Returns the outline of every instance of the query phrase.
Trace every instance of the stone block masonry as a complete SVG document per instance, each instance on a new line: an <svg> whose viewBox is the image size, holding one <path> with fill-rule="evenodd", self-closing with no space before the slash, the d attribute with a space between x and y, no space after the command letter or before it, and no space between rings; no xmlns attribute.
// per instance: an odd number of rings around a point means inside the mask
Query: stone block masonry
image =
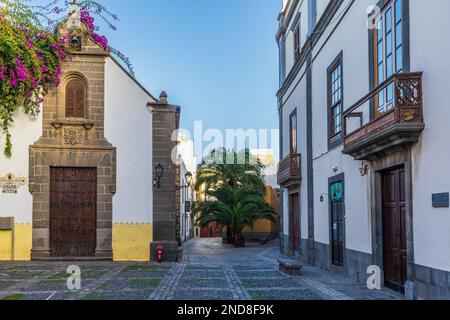
<svg viewBox="0 0 450 320"><path fill-rule="evenodd" d="M180 107L168 104L167 99L167 95L163 92L160 96L160 100L155 103L149 103L152 112L153 124L153 170L159 164L163 166L164 170L159 186L155 185L153 192L153 241L150 246L150 254L152 262L156 260L156 247L161 244L164 248L164 261L174 262L178 261L178 247L176 229L176 220L177 210L176 205L177 193L176 189L177 183L176 174L177 170L177 166L172 160L172 152L176 146L177 142L172 140L172 135L175 130L179 129Z"/></svg>
<svg viewBox="0 0 450 320"><path fill-rule="evenodd" d="M104 114L105 60L109 54L85 36L82 49L90 52L71 52L70 59L66 59L61 65L62 72L60 88L52 87L44 100L43 113L43 131L41 136L29 149L29 190L33 197L33 223L31 260L44 260L51 259L54 255L51 249L51 233L50 200L51 188L50 173L52 168L95 168L97 173L96 181L97 185L96 218L96 245L94 258L104 260L112 260L113 256L112 247L112 202L116 189L116 148L104 136ZM83 117L72 117L67 112L67 85L72 81L77 81L83 85L85 90L84 98L77 102L83 106Z"/></svg>

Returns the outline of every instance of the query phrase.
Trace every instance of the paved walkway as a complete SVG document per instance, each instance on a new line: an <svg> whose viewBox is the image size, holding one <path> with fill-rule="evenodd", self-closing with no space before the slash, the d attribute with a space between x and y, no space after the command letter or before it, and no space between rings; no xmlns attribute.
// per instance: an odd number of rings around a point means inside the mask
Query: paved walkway
<svg viewBox="0 0 450 320"><path fill-rule="evenodd" d="M178 284L174 288L173 299L201 299L218 298L222 299L285 300L345 300L402 299L401 295L388 289L377 291L372 291L362 284L358 284L351 280L331 272L324 271L312 266L304 266L303 277L288 277L278 271L278 258L287 259L279 253L279 245L277 241L264 245L257 243L248 243L246 248L235 248L229 245L223 245L220 239L200 239L191 241L184 245L183 262L186 266L183 275L178 277Z"/></svg>
<svg viewBox="0 0 450 320"><path fill-rule="evenodd" d="M372 291L363 286L341 276L305 265L303 277L288 277L278 271L277 259L281 257L278 248L278 242L263 245L251 243L245 248L237 249L221 243L221 239L203 239L189 241L184 246L183 260L178 264L132 263L82 263L78 264L82 271L82 281L81 290L71 291L67 289L67 267L77 263L39 263L35 262L21 263L0 263L0 299L53 300L148 300L207 300L212 299L231 300L321 300L380 299L401 299L401 296L390 290Z"/></svg>

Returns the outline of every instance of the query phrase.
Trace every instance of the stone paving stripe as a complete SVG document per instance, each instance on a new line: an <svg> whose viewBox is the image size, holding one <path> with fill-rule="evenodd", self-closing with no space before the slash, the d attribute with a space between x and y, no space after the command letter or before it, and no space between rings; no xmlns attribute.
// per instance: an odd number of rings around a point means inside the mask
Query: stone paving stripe
<svg viewBox="0 0 450 320"><path fill-rule="evenodd" d="M152 293L149 298L149 300L170 300L173 296L176 290L178 283L184 272L186 264L179 263L174 265L169 271L167 275L163 278L160 284Z"/></svg>
<svg viewBox="0 0 450 320"><path fill-rule="evenodd" d="M224 268L226 279L228 283L228 285L232 292L233 296L233 298L241 300L252 300L250 295L246 289L243 285L240 279L236 274L230 265L225 265Z"/></svg>
<svg viewBox="0 0 450 320"><path fill-rule="evenodd" d="M352 298L342 293L327 286L326 286L320 282L310 279L303 278L301 279L297 278L293 278L297 283L302 284L306 286L311 290L317 293L325 298L325 299L330 300L353 300Z"/></svg>

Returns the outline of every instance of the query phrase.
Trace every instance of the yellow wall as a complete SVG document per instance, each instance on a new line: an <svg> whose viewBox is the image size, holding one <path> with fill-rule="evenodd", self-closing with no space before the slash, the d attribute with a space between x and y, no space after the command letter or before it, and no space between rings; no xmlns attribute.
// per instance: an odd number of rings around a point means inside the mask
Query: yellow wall
<svg viewBox="0 0 450 320"><path fill-rule="evenodd" d="M0 233L0 261L6 261L11 260L12 246L12 242L11 235L12 231L6 230L1 230Z"/></svg>
<svg viewBox="0 0 450 320"><path fill-rule="evenodd" d="M268 220L256 220L253 226L253 230L248 227L244 228L243 232L246 233L250 232L259 233L268 233L277 232L278 228L277 224L273 224ZM276 214L279 218L279 201L275 191L271 186L266 186L265 201L273 206L276 212Z"/></svg>
<svg viewBox="0 0 450 320"><path fill-rule="evenodd" d="M15 224L14 231L14 261L28 261L31 259L32 237L32 228L31 224ZM12 231L0 231L0 261L10 261L13 259L12 252L12 241L11 237Z"/></svg>
<svg viewBox="0 0 450 320"><path fill-rule="evenodd" d="M150 261L150 243L153 238L153 229L151 224L115 224L113 227L113 253L115 261ZM32 239L32 224L16 224L14 232L14 261L28 261L31 259ZM12 261L11 251L12 251L11 231L0 231L0 261Z"/></svg>
<svg viewBox="0 0 450 320"><path fill-rule="evenodd" d="M14 232L15 236L14 237L14 261L28 261L31 259L32 239L32 224L16 224Z"/></svg>
<svg viewBox="0 0 450 320"><path fill-rule="evenodd" d="M114 261L150 261L150 243L153 238L153 228L151 224L115 224L113 227L113 255Z"/></svg>
<svg viewBox="0 0 450 320"><path fill-rule="evenodd" d="M252 229L248 227L244 228L243 232L247 232L264 233L269 233L273 231L274 231L275 227L269 220L264 220L266 219L262 220L258 220L254 222L253 227L253 231Z"/></svg>

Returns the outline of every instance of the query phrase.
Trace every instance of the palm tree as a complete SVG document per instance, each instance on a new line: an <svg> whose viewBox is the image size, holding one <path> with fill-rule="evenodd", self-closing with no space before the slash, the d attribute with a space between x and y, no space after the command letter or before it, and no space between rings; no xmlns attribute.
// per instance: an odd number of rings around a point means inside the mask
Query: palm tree
<svg viewBox="0 0 450 320"><path fill-rule="evenodd" d="M264 193L250 186L232 187L225 185L210 191L210 195L213 200L204 201L195 205L194 212L201 212L202 214L198 221L203 228L211 222L216 222L222 226L227 226L227 229L230 233L231 239L231 243L237 247L241 247L245 245L244 238L241 231L247 226L253 228L253 223L257 220L262 219L266 219L272 222L276 222L275 209L265 202L264 197Z"/></svg>
<svg viewBox="0 0 450 320"><path fill-rule="evenodd" d="M210 155L204 158L202 164L197 168L196 183L196 188L203 186L206 196L209 197L211 192L216 190L222 186L229 186L233 188L241 186L252 186L255 190L263 191L265 186L263 173L264 165L257 159L251 155L250 151L246 149L240 152L232 151L227 151L223 149L212 150ZM232 243L231 227L227 224L220 224L227 227L227 241Z"/></svg>
<svg viewBox="0 0 450 320"><path fill-rule="evenodd" d="M204 185L206 190L217 188L218 186L225 185L236 187L242 185L251 185L259 189L264 189L264 176L263 174L264 166L260 161L250 154L248 149L242 151L238 153L234 151L227 151L224 149L219 149L211 152L209 157L204 158L203 163L198 167L196 179L197 188Z"/></svg>

